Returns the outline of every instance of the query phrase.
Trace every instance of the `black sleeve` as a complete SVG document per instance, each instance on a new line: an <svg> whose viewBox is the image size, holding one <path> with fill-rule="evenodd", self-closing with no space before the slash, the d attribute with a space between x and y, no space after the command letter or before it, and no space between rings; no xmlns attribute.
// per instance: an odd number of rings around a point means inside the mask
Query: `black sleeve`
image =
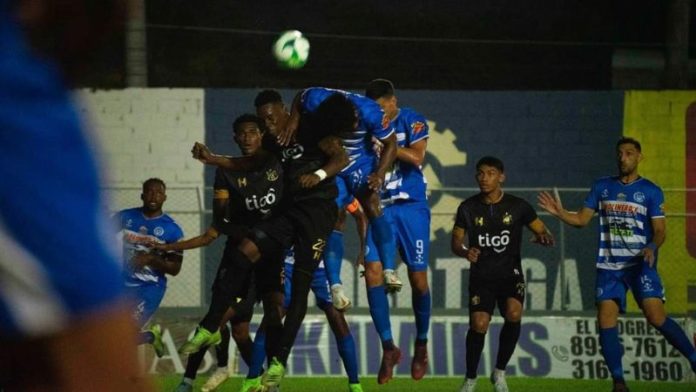
<svg viewBox="0 0 696 392"><path fill-rule="evenodd" d="M226 177L222 169L218 167L215 172L214 189L228 189L228 182Z"/></svg>
<svg viewBox="0 0 696 392"><path fill-rule="evenodd" d="M532 222L537 219L537 215L534 209L527 201L520 199L521 201L520 203L521 207L520 216L522 223L526 226Z"/></svg>
<svg viewBox="0 0 696 392"><path fill-rule="evenodd" d="M464 202L459 205L455 218L455 226L467 230L469 229L469 214Z"/></svg>

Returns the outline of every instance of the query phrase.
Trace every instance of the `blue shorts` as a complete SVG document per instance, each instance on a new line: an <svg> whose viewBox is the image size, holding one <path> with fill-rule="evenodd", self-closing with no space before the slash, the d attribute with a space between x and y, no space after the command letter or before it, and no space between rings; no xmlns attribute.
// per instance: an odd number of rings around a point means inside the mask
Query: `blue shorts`
<svg viewBox="0 0 696 392"><path fill-rule="evenodd" d="M635 299L639 305L643 299L650 298L659 298L665 301L663 285L656 269L649 267L647 263L641 262L640 264L621 270L615 270L597 269L596 284L596 302L607 300L617 300L621 313L625 313L626 309L626 294L629 288L631 290Z"/></svg>
<svg viewBox="0 0 696 392"><path fill-rule="evenodd" d="M402 260L407 266L410 272L426 271L428 267L430 239L430 223L431 217L430 210L426 202L406 202L404 203L396 203L383 208L385 216L390 223L394 232L396 245ZM366 262L374 262L380 260L375 247L367 247L365 259ZM368 233L372 233L371 232L368 226ZM367 238L371 238L370 234Z"/></svg>
<svg viewBox="0 0 696 392"><path fill-rule="evenodd" d="M315 270L311 286L311 291L315 294L316 304L319 309L323 310L328 306L332 304L330 289L325 269L320 267ZM286 262L285 264L284 277L285 275L284 284L285 296L283 306L286 310L288 308L291 300L292 284L291 285L294 265Z"/></svg>
<svg viewBox="0 0 696 392"><path fill-rule="evenodd" d="M344 209L352 202L354 198L352 194L348 190L347 185L344 178L340 177L341 176L336 176L335 180L338 192L338 195L336 199L336 203L338 207L339 211Z"/></svg>
<svg viewBox="0 0 696 392"><path fill-rule="evenodd" d="M344 171L340 172L337 178L340 178L344 181L349 194L355 196L359 194L367 188L367 184L368 176L375 171L378 162L375 156L364 155L356 159L354 163Z"/></svg>
<svg viewBox="0 0 696 392"><path fill-rule="evenodd" d="M155 284L145 284L137 286L126 286L125 290L133 305L132 317L136 322L139 328L143 328L159 307L166 291L166 282L160 282Z"/></svg>

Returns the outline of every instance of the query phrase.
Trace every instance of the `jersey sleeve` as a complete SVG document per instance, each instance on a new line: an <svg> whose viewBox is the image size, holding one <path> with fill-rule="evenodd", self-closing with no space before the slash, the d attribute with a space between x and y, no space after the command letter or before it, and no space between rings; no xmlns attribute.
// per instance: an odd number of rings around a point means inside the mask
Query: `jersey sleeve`
<svg viewBox="0 0 696 392"><path fill-rule="evenodd" d="M385 140L395 131L388 116L384 112L377 103L367 98L366 98L357 105L359 109L361 120L366 130L380 140Z"/></svg>
<svg viewBox="0 0 696 392"><path fill-rule="evenodd" d="M649 218L660 218L665 216L664 207L664 195L661 187L655 186L648 200L647 213Z"/></svg>
<svg viewBox="0 0 696 392"><path fill-rule="evenodd" d="M521 205L522 205L521 210L521 220L524 225L528 225L534 221L539 217L531 204L524 200L522 200Z"/></svg>
<svg viewBox="0 0 696 392"><path fill-rule="evenodd" d="M589 208L595 211L599 210L599 198L600 200L598 181L595 181L592 185L590 191L586 197L584 203L584 207Z"/></svg>
<svg viewBox="0 0 696 392"><path fill-rule="evenodd" d="M217 168L215 172L214 189L214 199L225 199L229 198L229 183L224 173L223 169Z"/></svg>
<svg viewBox="0 0 696 392"><path fill-rule="evenodd" d="M463 202L462 202L458 208L455 218L454 226L467 230L469 229L469 215L468 210Z"/></svg>
<svg viewBox="0 0 696 392"><path fill-rule="evenodd" d="M419 113L412 112L408 119L408 144L409 146L421 140L425 139L429 137L429 128L426 120L424 116Z"/></svg>
<svg viewBox="0 0 696 392"><path fill-rule="evenodd" d="M300 98L300 112L306 112L311 113L315 111L323 101L337 91L332 91L325 88L317 87L311 87L304 90Z"/></svg>

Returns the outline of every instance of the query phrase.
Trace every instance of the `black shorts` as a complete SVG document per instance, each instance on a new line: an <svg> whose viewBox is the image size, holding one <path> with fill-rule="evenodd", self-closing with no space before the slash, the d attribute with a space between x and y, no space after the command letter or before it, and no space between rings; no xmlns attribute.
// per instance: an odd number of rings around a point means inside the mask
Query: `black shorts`
<svg viewBox="0 0 696 392"><path fill-rule="evenodd" d="M251 306L266 294L272 292L284 292L282 282L283 252L267 252L268 259L262 259L258 261L253 272L240 287L235 287L229 299L230 306L234 308L241 302L246 302L251 301ZM213 285L212 290L215 291L221 289L220 285L229 284L225 274L234 274L235 268L234 261L232 257L233 252L236 248L237 244L232 242L228 242L223 252L223 256L220 262Z"/></svg>
<svg viewBox="0 0 696 392"><path fill-rule="evenodd" d="M492 315L496 304L498 305L499 314L505 316L506 302L508 298L516 298L523 306L526 288L523 274L518 275L511 275L497 280L481 279L471 274L469 281L469 310L470 314L474 312L485 312Z"/></svg>
<svg viewBox="0 0 696 392"><path fill-rule="evenodd" d="M295 259L294 271L301 271L312 274L322 259L327 238L334 226L337 219L337 206L334 199L313 198L297 201L289 205L287 209L271 219L260 223L254 228L255 241L260 247L262 255L266 258L266 254L294 247ZM260 241L260 237L268 237L274 241ZM269 248L278 247L278 249L267 249Z"/></svg>

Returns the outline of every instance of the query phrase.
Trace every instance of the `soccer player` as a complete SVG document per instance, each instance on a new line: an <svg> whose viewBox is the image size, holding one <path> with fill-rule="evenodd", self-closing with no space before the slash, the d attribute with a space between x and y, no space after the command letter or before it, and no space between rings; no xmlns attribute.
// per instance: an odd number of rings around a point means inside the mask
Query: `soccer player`
<svg viewBox="0 0 696 392"><path fill-rule="evenodd" d="M174 243L183 238L183 232L179 225L168 215L161 210L166 198L166 185L160 178L150 178L143 183L141 197L142 207L121 210L113 216L114 223L120 230L118 235L121 242L126 292L135 303L132 315L140 329L144 326L158 308L165 294L167 283L167 275L175 276L180 272L183 255L182 251L172 251L162 252L147 247L152 243ZM159 358L163 355L164 346L162 342L161 327L157 323L140 334L139 344L151 344Z"/></svg>
<svg viewBox="0 0 696 392"><path fill-rule="evenodd" d="M149 383L138 376L140 372L135 348L136 330L123 294L123 282L117 257L109 244L108 215L102 209L99 174L90 143L73 105L67 78L70 73L65 60L79 65L98 42L103 28L114 21L114 1L104 1L97 7L86 7L84 1L41 2L0 0L0 178L0 347L0 387L8 391L150 391ZM49 53L43 52L27 38L29 33L65 50ZM102 12L108 13L107 21L96 19ZM75 33L82 38L74 41L70 33ZM40 12L26 12L20 19L19 10ZM42 6L52 6L48 13Z"/></svg>
<svg viewBox="0 0 696 392"><path fill-rule="evenodd" d="M261 145L266 132L263 121L253 114L244 114L236 118L232 126L235 140L243 156L251 157L260 154L266 154L266 159L258 169L246 171L228 171L218 168L215 175L213 207L213 224L204 234L175 244L163 245L157 248L182 250L205 246L213 242L221 233L227 235L227 241L217 273L222 275L232 261L231 255L253 225L264 219L268 219L280 203L283 185L283 172L280 162L272 155L267 155ZM221 334L222 341L215 346L218 362L218 368L203 387L204 390L213 390L229 378L230 372L227 368L229 336L226 326L226 320L230 319L233 337L245 362L251 365L252 343L249 334L249 326L257 293L266 303L274 301L279 307L282 303L281 270L279 266L274 270L261 268L244 284L248 291L237 298L230 299L229 308L223 319ZM190 391L207 346L190 356L184 377L177 392Z"/></svg>
<svg viewBox="0 0 696 392"><path fill-rule="evenodd" d="M262 256L294 246L296 261L292 282L293 288L292 296L278 341L271 349L273 358L264 384L265 388L275 388L283 378L288 357L307 308L307 298L314 272L321 259L327 238L336 220L337 212L335 201L337 194L334 177L348 162L348 158L337 135L354 132L356 120L355 106L340 93L323 102L313 116L303 121L297 134L296 143L288 147L278 146L277 155L284 159L284 166L286 190L283 197L284 209L270 219L255 225L250 236L242 240L234 255L234 270L226 274L226 282L222 286L228 290L226 298L232 296ZM253 159L231 158L212 154L204 144L196 143L192 150L193 157L204 163L216 165L231 170L240 170L254 165ZM209 312L201 323L201 327L192 340L197 345L207 344L211 329L217 328L225 308L213 298Z"/></svg>
<svg viewBox="0 0 696 392"><path fill-rule="evenodd" d="M317 307L325 313L327 320L335 338L338 350L348 376L349 386L349 392L362 392L363 390L359 380L356 348L354 340L343 313L333 306L325 268L322 260L314 273L314 277L311 284L311 289L315 296ZM257 390L261 385L261 373L264 355L263 331L259 331L255 340L253 360L246 378L240 392L248 392ZM286 254L284 264L285 289L284 308L288 308L292 295L292 279L295 260L294 252L291 248ZM262 342L257 342L260 337Z"/></svg>
<svg viewBox="0 0 696 392"><path fill-rule="evenodd" d="M425 374L428 364L427 344L431 310L431 298L427 278L429 255L430 213L426 193L426 180L421 170L426 151L428 136L428 127L425 117L409 108L399 108L392 81L384 79L375 79L368 84L365 95L377 102L384 111L396 133L397 143L396 161L394 167L387 175L381 197L385 216L392 226L401 258L408 268L409 281L412 288L412 305L415 317L417 336L414 345L414 353L411 366L412 379L421 380ZM366 279L368 290L376 284L373 277L381 275L381 263L369 261L366 265Z"/></svg>
<svg viewBox="0 0 696 392"><path fill-rule="evenodd" d="M336 200L339 210L337 222L328 238L324 254L324 263L329 266L326 270L329 283L331 288L332 302L337 309L343 311L349 309L352 303L344 291L340 276L340 265L343 259L344 250L343 233L345 224L346 212L350 213L355 220L360 244L356 265L363 264L366 243L367 219L363 210L358 201L348 191L344 179L339 176L336 180L338 195ZM258 116L264 119L266 125L273 135L277 135L281 129L285 128L290 115L278 91L274 90L263 90L256 97L254 103Z"/></svg>
<svg viewBox="0 0 696 392"><path fill-rule="evenodd" d="M395 365L399 363L401 356L400 350L393 342L389 317L389 309L386 289L398 291L402 285L395 272L395 239L391 226L384 215L380 205L380 191L384 183L385 174L392 164L396 155L396 137L389 120L377 103L366 97L344 91L317 87L302 90L294 99L290 117L279 138L281 144L287 143L291 140L301 118L313 115L322 104L330 97L341 95L354 104L357 116L355 131L343 136L343 144L349 155L350 163L339 173L339 178L343 179L350 194L356 197L364 209L369 221L371 236L380 259L383 264L384 280L368 288L368 301L375 326L382 341L383 355L378 378L378 383L385 383L390 379ZM385 145L379 158L367 143L373 135ZM327 263L329 275L339 267ZM334 262L330 259L326 262Z"/></svg>
<svg viewBox="0 0 696 392"><path fill-rule="evenodd" d="M543 191L538 198L540 207L567 224L580 228L588 224L596 211L599 215L599 240L596 283L596 299L601 350L612 377L614 391L627 391L621 360L624 351L617 330L618 315L626 311L626 291L630 289L648 322L654 327L689 360L692 370L696 373L696 351L683 331L674 320L666 316L664 307L665 293L657 269L658 249L665 243L666 233L663 192L659 186L638 174L638 166L643 157L641 144L633 138L624 137L618 140L615 148L619 175L600 178L593 183L582 207L576 212L565 210L559 197Z"/></svg>
<svg viewBox="0 0 696 392"><path fill-rule="evenodd" d="M476 178L480 192L461 203L456 214L451 240L451 249L454 254L468 260L471 264L469 282L469 328L466 339L466 376L461 392L473 392L476 385L477 371L489 324L496 304L505 321L500 333L496 365L490 379L497 392L508 392L504 371L518 342L525 292L525 285L520 255L523 226L529 228L534 235L534 242L546 246L553 246L553 238L530 204L524 200L504 192L502 188L505 177L503 162L498 158L487 156L480 159L476 165Z"/></svg>

